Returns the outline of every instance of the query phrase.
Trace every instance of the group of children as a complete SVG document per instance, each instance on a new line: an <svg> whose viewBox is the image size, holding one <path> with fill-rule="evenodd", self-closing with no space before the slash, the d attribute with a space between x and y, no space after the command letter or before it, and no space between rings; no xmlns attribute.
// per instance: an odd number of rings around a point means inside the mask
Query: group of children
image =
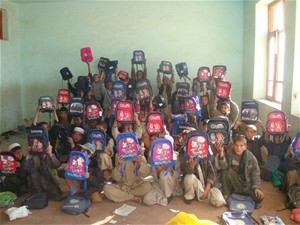
<svg viewBox="0 0 300 225"><path fill-rule="evenodd" d="M274 135L272 141L259 118L255 124L245 124L239 118L239 107L230 97L226 100L218 99L215 95L216 79L211 78L208 84L211 88L204 93L193 87L192 95L199 97L201 104L201 115L191 113L185 114L183 97L177 95L174 89L175 79L174 69L170 75L162 74L157 70L157 86L159 93L155 96L151 96L146 100L139 100L138 93L127 92L121 99L133 101L136 110L133 123L119 123L111 113L113 79L107 79L105 71L100 69L98 73L92 76L89 63L87 63L91 82L90 87L85 93L80 90L68 80L68 85L73 95L81 97L88 101L92 99L100 103L103 111L102 115L99 119L88 121L83 115L70 118L67 105L58 107L53 111L54 119L54 126L44 122L37 122L42 107L37 105L33 125L47 129L49 134L49 144L43 155L33 155L28 152L23 156L21 146L15 143L7 148L15 154L18 162L16 176L7 176L0 184L0 191L12 191L19 195L26 193L30 187L36 192L46 192L51 199L60 201L65 196L59 187L59 179L64 177L64 165L71 150L85 152L89 158L88 171L85 176L88 182L88 195L95 203L101 201L101 192L110 200L116 202L134 201L150 205L158 204L165 206L171 201L174 196L183 196L184 203L191 204L194 199L218 207L226 205L228 199L233 193L249 196L256 202L257 209L265 196L261 188L261 178L272 181L272 173L263 157L262 146L266 147L269 156L274 155L280 158L280 164L275 168L283 173L289 187L295 184L300 184L299 175L299 167L291 149L291 139L288 132L284 135ZM227 117L231 126L233 141L225 146L220 142L210 146L211 156L203 158L186 155L186 140L190 132L200 130L207 132L208 121L212 118L219 116ZM150 163L151 143L158 139L169 139L174 149L173 159L175 163L171 166L165 165L153 167ZM139 140L140 154L132 160L126 160L116 151L116 139L119 134L125 132L134 132ZM158 111L164 115L164 128L160 134L148 134L146 126L147 114ZM135 71L135 66L132 62L131 77L124 81L128 89L134 89L138 80L147 79L147 69L145 60L142 70ZM88 132L95 129L100 130L106 134L106 144L99 153L89 141ZM173 134L171 129L175 126L171 115L186 114L185 128ZM165 106L160 108L156 102L160 98L165 100ZM78 181L75 191L79 192L82 188L82 183ZM258 137L256 124L262 130L262 134ZM72 188L72 181L65 179L68 186ZM115 79L118 79L118 71L114 70ZM184 75L184 82L189 82ZM295 166L289 167L292 161Z"/></svg>

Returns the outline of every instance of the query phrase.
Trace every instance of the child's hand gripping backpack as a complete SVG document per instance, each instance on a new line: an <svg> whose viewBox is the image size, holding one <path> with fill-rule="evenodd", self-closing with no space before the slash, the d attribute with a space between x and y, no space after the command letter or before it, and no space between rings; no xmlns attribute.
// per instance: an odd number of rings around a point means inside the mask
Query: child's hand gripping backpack
<svg viewBox="0 0 300 225"><path fill-rule="evenodd" d="M99 102L98 102L94 100L91 100L85 103L85 115L87 120L90 121L96 120L100 118L102 115L102 110Z"/></svg>
<svg viewBox="0 0 300 225"><path fill-rule="evenodd" d="M84 99L80 97L72 97L70 100L69 111L69 115L72 116L83 116L84 112Z"/></svg>
<svg viewBox="0 0 300 225"><path fill-rule="evenodd" d="M134 121L134 107L132 102L128 100L124 100L126 101L121 101L117 103L116 112L116 120L121 123L133 123Z"/></svg>
<svg viewBox="0 0 300 225"><path fill-rule="evenodd" d="M220 79L224 77L226 73L227 69L228 68L224 65L214 65L212 71L212 75L214 79Z"/></svg>
<svg viewBox="0 0 300 225"><path fill-rule="evenodd" d="M61 69L60 72L61 75L63 80L69 80L73 78L73 76L71 72L68 67L65 67Z"/></svg>
<svg viewBox="0 0 300 225"><path fill-rule="evenodd" d="M86 48L81 48L80 50L80 54L82 62L91 62L93 61L93 57L92 52L90 47L84 47Z"/></svg>
<svg viewBox="0 0 300 225"><path fill-rule="evenodd" d="M92 129L94 130L90 130L89 133L88 142L94 145L97 152L98 151L102 151L105 146L106 148L106 133L103 132L103 131L96 129Z"/></svg>
<svg viewBox="0 0 300 225"><path fill-rule="evenodd" d="M152 98L153 94L151 84L149 80L147 79L141 79L136 82L136 94L138 95L138 99L141 100L148 100L151 96Z"/></svg>
<svg viewBox="0 0 300 225"><path fill-rule="evenodd" d="M299 130L295 138L293 139L292 144L293 151L295 155L296 160L300 161L300 132Z"/></svg>
<svg viewBox="0 0 300 225"><path fill-rule="evenodd" d="M46 129L39 127L32 127L28 132L27 138L28 140L28 146L30 149L30 154L44 154L49 144L48 132Z"/></svg>
<svg viewBox="0 0 300 225"><path fill-rule="evenodd" d="M124 82L120 81L114 81L112 85L112 90L111 90L113 97L113 98L117 98L122 99L126 96L126 86Z"/></svg>
<svg viewBox="0 0 300 225"><path fill-rule="evenodd" d="M14 153L10 151L7 151L4 150L0 151L0 176L7 176L15 173L16 171L16 158Z"/></svg>
<svg viewBox="0 0 300 225"><path fill-rule="evenodd" d="M131 60L133 64L144 64L145 62L145 55L143 51L141 50L137 50L133 51L133 58Z"/></svg>
<svg viewBox="0 0 300 225"><path fill-rule="evenodd" d="M209 146L209 142L208 135L204 132L199 130L195 130L188 133L186 139L186 152L187 156L192 157L197 157L201 159L204 158L210 157L212 154L212 153Z"/></svg>
<svg viewBox="0 0 300 225"><path fill-rule="evenodd" d="M217 83L216 94L216 96L221 99L225 100L229 99L229 98L231 91L231 83L228 81L227 81L222 80Z"/></svg>
<svg viewBox="0 0 300 225"><path fill-rule="evenodd" d="M146 129L149 135L154 134L161 134L163 132L163 128L164 124L163 123L164 119L163 118L163 114L159 112L151 112L147 115L146 122Z"/></svg>
<svg viewBox="0 0 300 225"><path fill-rule="evenodd" d="M116 146L118 154L118 155L122 156L124 161L132 160L137 156L140 154L140 149L138 140L137 136L135 132L122 132L124 133L119 133L116 139Z"/></svg>
<svg viewBox="0 0 300 225"><path fill-rule="evenodd" d="M54 106L54 100L52 96L41 96L39 99L39 104L41 108L41 112L44 113L49 112L49 113L54 111L55 107Z"/></svg>
<svg viewBox="0 0 300 225"><path fill-rule="evenodd" d="M174 166L173 153L173 146L171 141L165 138L162 138L152 141L150 151L150 165L154 167L160 166L164 166L166 165L170 166Z"/></svg>
<svg viewBox="0 0 300 225"><path fill-rule="evenodd" d="M182 63L179 63L175 65L176 71L178 75L180 78L181 79L183 77L185 77L189 79L190 81L190 78L188 76L188 67L186 63L184 62L180 62Z"/></svg>
<svg viewBox="0 0 300 225"><path fill-rule="evenodd" d="M185 82L177 82L176 84L177 96L180 97L185 97L189 96L190 86L190 84Z"/></svg>
<svg viewBox="0 0 300 225"><path fill-rule="evenodd" d="M211 118L208 123L208 132L210 143L213 144L220 143L226 146L231 142L231 127L228 118L224 116L220 116L220 117Z"/></svg>
<svg viewBox="0 0 300 225"><path fill-rule="evenodd" d="M172 74L173 72L172 63L168 61L161 61L161 65L160 63L158 71L161 73L166 74Z"/></svg>
<svg viewBox="0 0 300 225"><path fill-rule="evenodd" d="M259 107L258 103L254 100L244 100L246 101L242 101L241 106L241 119L244 123L248 124L252 124L256 123L259 117L258 118Z"/></svg>
<svg viewBox="0 0 300 225"><path fill-rule="evenodd" d="M184 104L185 113L192 113L196 115L197 117L201 117L201 110L199 98L198 96L187 96L189 97L185 97Z"/></svg>
<svg viewBox="0 0 300 225"><path fill-rule="evenodd" d="M267 132L271 135L276 135L285 134L287 131L288 125L288 121L285 114L283 112L279 111L273 111L269 113L267 117L267 122L266 126Z"/></svg>
<svg viewBox="0 0 300 225"><path fill-rule="evenodd" d="M70 91L67 89L60 89L58 90L57 103L62 104L69 104L70 102Z"/></svg>

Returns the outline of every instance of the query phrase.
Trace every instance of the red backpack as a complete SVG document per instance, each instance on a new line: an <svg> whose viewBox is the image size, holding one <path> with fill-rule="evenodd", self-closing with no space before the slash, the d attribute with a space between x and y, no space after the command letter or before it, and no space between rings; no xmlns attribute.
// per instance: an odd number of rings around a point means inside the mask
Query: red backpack
<svg viewBox="0 0 300 225"><path fill-rule="evenodd" d="M197 157L201 158L205 158L213 154L212 153L210 150L209 145L209 141L208 136L205 132L198 130L194 130L196 131L192 131L187 134L186 143L186 152L187 156Z"/></svg>
<svg viewBox="0 0 300 225"><path fill-rule="evenodd" d="M267 123L266 127L267 131L270 135L278 135L287 133L288 121L285 114L283 112L279 111L273 111L269 113L267 117Z"/></svg>
<svg viewBox="0 0 300 225"><path fill-rule="evenodd" d="M205 66L203 66L198 69L197 77L199 81L209 81L211 77L210 68Z"/></svg>
<svg viewBox="0 0 300 225"><path fill-rule="evenodd" d="M122 158L126 161L129 160L133 160L136 156L140 154L140 149L138 140L137 136L135 132L122 132L124 133L119 133L117 137L116 138L116 146L118 154L119 155L124 157Z"/></svg>
<svg viewBox="0 0 300 225"><path fill-rule="evenodd" d="M16 158L13 152L5 150L1 151L0 152L0 175L6 176L12 174L14 174L16 170Z"/></svg>
<svg viewBox="0 0 300 225"><path fill-rule="evenodd" d="M132 102L128 100L124 100L126 101L121 101L117 103L116 114L116 120L121 123L133 123L134 121L134 107Z"/></svg>
<svg viewBox="0 0 300 225"><path fill-rule="evenodd" d="M159 112L151 112L147 115L146 124L146 129L149 135L150 134L159 134L163 132L163 123L164 119L163 118L163 114Z"/></svg>
<svg viewBox="0 0 300 225"><path fill-rule="evenodd" d="M216 96L221 99L226 100L229 98L231 90L231 83L228 81L227 81L221 80L223 81L219 81L217 84L216 92Z"/></svg>
<svg viewBox="0 0 300 225"><path fill-rule="evenodd" d="M85 103L85 115L87 120L90 121L99 119L102 115L102 110L99 102L95 101L96 100L91 100Z"/></svg>
<svg viewBox="0 0 300 225"><path fill-rule="evenodd" d="M225 76L227 69L228 68L224 65L214 65L213 67L212 74L213 78L223 78Z"/></svg>
<svg viewBox="0 0 300 225"><path fill-rule="evenodd" d="M57 103L62 104L69 104L70 102L70 91L67 89L60 89L58 90Z"/></svg>
<svg viewBox="0 0 300 225"><path fill-rule="evenodd" d="M81 58L82 62L91 62L93 61L93 57L92 52L90 47L84 47L86 48L81 48L80 51Z"/></svg>
<svg viewBox="0 0 300 225"><path fill-rule="evenodd" d="M121 71L123 70L119 71L117 75L120 80L124 82L128 82L129 78L129 76L127 72L125 71Z"/></svg>

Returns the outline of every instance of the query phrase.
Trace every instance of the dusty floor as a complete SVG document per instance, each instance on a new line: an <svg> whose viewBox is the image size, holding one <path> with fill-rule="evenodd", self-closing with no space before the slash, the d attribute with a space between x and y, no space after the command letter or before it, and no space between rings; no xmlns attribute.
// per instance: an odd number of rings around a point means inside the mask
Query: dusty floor
<svg viewBox="0 0 300 225"><path fill-rule="evenodd" d="M152 206L140 205L134 202L126 202L126 204L138 207L134 211L126 217L122 217L114 214L113 211L125 203L114 203L105 198L101 203L92 205L88 212L89 218L82 214L80 215L68 215L61 211L62 202L49 201L49 204L47 208L40 210L31 210L32 214L27 217L10 222L8 217L5 213L6 208L0 208L0 225L13 224L40 224L88 224L92 225L109 224L110 219L112 219L118 222L115 224L164 224L177 214L171 212L169 209L176 209L188 213L195 214L200 220L210 220L219 224L219 217L224 212L229 210L225 207L217 208L199 202L195 200L191 205L186 205L180 197L175 197L168 206L164 207L158 205ZM265 198L260 209L254 211L252 215L257 220L261 222L258 216L265 215L278 215L286 225L297 225L293 221L289 219L290 210L286 210L279 212L276 210L284 208L285 195L277 189L273 187L271 183L263 182L263 190L265 194ZM14 135L7 139L1 138L0 149L6 149L12 142L19 142L21 145L26 146L26 140L25 135ZM14 206L19 208L21 201L24 199L21 198L17 200ZM61 186L65 186L63 182Z"/></svg>

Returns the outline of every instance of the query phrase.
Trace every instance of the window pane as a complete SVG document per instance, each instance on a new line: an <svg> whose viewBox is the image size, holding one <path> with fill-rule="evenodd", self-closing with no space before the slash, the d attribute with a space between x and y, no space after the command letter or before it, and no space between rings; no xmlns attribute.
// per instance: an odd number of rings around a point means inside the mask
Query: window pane
<svg viewBox="0 0 300 225"><path fill-rule="evenodd" d="M283 32L279 34L279 39L278 37L279 44L278 42L279 47L278 52L277 72L277 80L283 82L284 72L284 63L285 45L285 33Z"/></svg>
<svg viewBox="0 0 300 225"><path fill-rule="evenodd" d="M268 91L267 95L273 97L273 84L275 84L271 81L268 81Z"/></svg>
<svg viewBox="0 0 300 225"><path fill-rule="evenodd" d="M275 91L276 89L275 96L275 101L281 102L282 100L283 87L283 83L276 83Z"/></svg>
<svg viewBox="0 0 300 225"><path fill-rule="evenodd" d="M274 36L269 39L269 52L268 69L268 80L274 80L275 75L274 77L275 70L274 72L275 64L275 38Z"/></svg>

